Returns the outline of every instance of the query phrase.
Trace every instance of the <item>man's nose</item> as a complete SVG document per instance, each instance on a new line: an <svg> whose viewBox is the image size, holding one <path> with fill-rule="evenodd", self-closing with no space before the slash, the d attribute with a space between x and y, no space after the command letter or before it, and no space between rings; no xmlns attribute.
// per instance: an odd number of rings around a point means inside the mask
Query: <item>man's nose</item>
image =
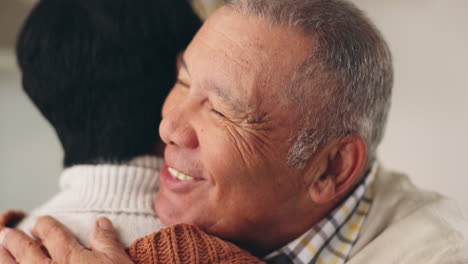
<svg viewBox="0 0 468 264"><path fill-rule="evenodd" d="M193 120L194 114L190 109L185 108L181 105L174 108L169 112L165 115L160 124L159 128L159 132L162 139L167 145L175 145L180 147L194 149L198 147L198 140L196 132L193 126L191 125Z"/></svg>

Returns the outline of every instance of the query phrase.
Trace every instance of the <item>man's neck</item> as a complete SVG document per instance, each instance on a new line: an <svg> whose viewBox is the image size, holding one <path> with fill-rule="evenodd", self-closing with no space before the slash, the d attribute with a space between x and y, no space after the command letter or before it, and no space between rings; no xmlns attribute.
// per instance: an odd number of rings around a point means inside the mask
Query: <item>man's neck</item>
<svg viewBox="0 0 468 264"><path fill-rule="evenodd" d="M265 228L258 228L258 233L251 236L257 239L246 241L238 241L234 243L248 251L255 256L261 258L293 241L306 232L324 218L335 208L339 205L339 201L332 203L318 206L314 209L311 209L309 215L303 215L297 217L293 215L289 216L289 219L293 218L297 220L295 223L291 223L286 226L283 224L289 221L275 221L278 226L270 225L262 225L265 227L269 226L267 231Z"/></svg>
<svg viewBox="0 0 468 264"><path fill-rule="evenodd" d="M254 255L261 258L295 240L313 227L338 207L352 194L363 178L354 186L338 198L325 204L316 205L308 211L310 213L304 213L296 216L292 213L283 221L278 221L278 219L269 225L268 224L262 225L269 228L267 230L258 227L259 232L253 237L260 238L255 240L235 243L245 249L246 249ZM283 224L290 222L290 219L296 219L297 221L286 226ZM273 220L276 217L272 217Z"/></svg>

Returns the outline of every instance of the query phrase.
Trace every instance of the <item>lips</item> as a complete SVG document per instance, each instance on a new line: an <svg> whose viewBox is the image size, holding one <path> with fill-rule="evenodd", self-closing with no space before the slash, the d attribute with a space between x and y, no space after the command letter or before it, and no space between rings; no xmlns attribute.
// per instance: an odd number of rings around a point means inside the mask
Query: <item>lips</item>
<svg viewBox="0 0 468 264"><path fill-rule="evenodd" d="M189 192L194 189L205 181L205 179L194 177L187 174L183 173L176 169L168 166L166 163L160 171L160 177L162 186L160 187L166 188L176 193L185 193Z"/></svg>
<svg viewBox="0 0 468 264"><path fill-rule="evenodd" d="M189 176L181 172L180 172L173 168L169 167L168 168L168 172L174 177L182 181L186 181L195 180L195 178L191 176Z"/></svg>

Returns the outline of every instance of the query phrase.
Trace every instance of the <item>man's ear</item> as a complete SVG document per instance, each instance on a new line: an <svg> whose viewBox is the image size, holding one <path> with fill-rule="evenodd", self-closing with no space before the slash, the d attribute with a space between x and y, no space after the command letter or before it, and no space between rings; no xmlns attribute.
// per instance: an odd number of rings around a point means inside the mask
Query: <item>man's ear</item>
<svg viewBox="0 0 468 264"><path fill-rule="evenodd" d="M342 195L349 191L359 179L366 165L367 149L366 144L363 138L356 134L351 134L344 137L332 140L324 150L322 162L322 168L327 168L322 171L320 175L310 187L309 192L313 201L318 204L325 204L340 199Z"/></svg>

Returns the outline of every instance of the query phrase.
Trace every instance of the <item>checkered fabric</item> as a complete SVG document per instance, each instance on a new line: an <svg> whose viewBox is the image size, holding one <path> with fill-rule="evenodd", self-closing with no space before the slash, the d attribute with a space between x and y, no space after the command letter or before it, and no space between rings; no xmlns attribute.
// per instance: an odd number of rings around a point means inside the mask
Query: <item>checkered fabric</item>
<svg viewBox="0 0 468 264"><path fill-rule="evenodd" d="M268 255L265 259L269 264L303 264L307 263L328 264L336 264L345 263L351 250L357 239L363 222L371 206L373 197L373 191L372 184L374 180L377 169L377 164L374 164L371 170L353 192L340 206L335 209L326 217L297 239L278 250Z"/></svg>

